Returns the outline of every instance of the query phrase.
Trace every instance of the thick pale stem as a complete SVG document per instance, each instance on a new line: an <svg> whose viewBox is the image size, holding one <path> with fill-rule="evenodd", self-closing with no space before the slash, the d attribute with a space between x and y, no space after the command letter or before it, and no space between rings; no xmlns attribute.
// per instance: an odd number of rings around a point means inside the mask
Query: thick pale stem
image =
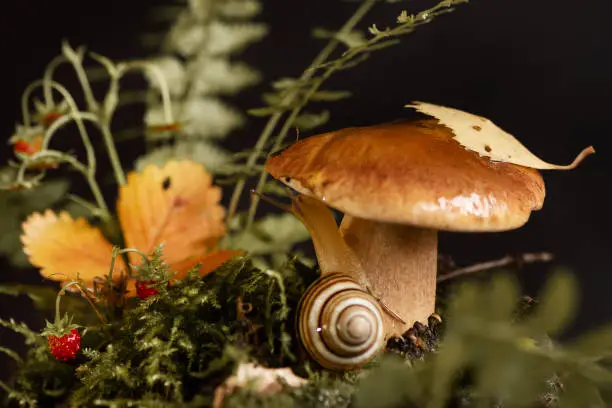
<svg viewBox="0 0 612 408"><path fill-rule="evenodd" d="M343 240L335 220L331 211L325 204L318 200L301 194L292 201L292 211L302 222L306 226L310 233L313 243L322 275L327 273L336 272L340 272L348 274L360 284L365 287L370 286L363 269L357 257Z"/></svg>
<svg viewBox="0 0 612 408"><path fill-rule="evenodd" d="M357 256L362 266L373 293L380 298L381 302L405 321L406 325L386 315L387 336L400 335L418 321L426 324L428 318L435 310L437 259L437 231L407 226L370 221L345 215L340 227L344 240Z"/></svg>

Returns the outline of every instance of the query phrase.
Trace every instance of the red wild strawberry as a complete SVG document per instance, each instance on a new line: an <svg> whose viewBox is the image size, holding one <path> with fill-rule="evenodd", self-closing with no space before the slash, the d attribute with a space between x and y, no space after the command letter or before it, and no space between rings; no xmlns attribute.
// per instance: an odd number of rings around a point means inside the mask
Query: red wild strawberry
<svg viewBox="0 0 612 408"><path fill-rule="evenodd" d="M63 114L59 112L54 111L50 111L42 116L40 120L41 124L46 128L47 128L52 125L55 121L63 116Z"/></svg>
<svg viewBox="0 0 612 408"><path fill-rule="evenodd" d="M77 329L73 327L70 332L61 336L51 335L53 334L47 336L48 344L48 348L58 361L66 361L74 359L77 353L80 349L81 337Z"/></svg>
<svg viewBox="0 0 612 408"><path fill-rule="evenodd" d="M22 153L28 155L32 155L36 152L35 147L28 142L23 140L19 140L15 142L13 146L15 153Z"/></svg>
<svg viewBox="0 0 612 408"><path fill-rule="evenodd" d="M135 285L137 294L141 299L145 299L149 297L157 295L159 292L153 285L157 283L156 281L152 280L138 280Z"/></svg>

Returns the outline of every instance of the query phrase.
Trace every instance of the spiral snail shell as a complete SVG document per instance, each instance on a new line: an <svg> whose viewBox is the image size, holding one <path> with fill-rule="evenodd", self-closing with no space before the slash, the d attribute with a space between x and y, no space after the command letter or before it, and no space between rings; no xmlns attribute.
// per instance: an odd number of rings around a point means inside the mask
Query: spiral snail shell
<svg viewBox="0 0 612 408"><path fill-rule="evenodd" d="M298 307L297 328L303 346L310 356L325 368L338 371L356 369L362 366L375 357L384 345L384 331L382 311L377 301L348 275L334 272L326 274L313 283L304 294Z"/></svg>

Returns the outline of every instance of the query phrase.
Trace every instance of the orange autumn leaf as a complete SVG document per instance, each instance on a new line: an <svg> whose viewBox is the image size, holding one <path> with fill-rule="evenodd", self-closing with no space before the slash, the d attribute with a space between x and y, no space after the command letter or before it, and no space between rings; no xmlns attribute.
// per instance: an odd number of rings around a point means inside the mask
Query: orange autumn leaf
<svg viewBox="0 0 612 408"><path fill-rule="evenodd" d="M239 250L219 250L206 256L199 260L201 267L199 268L199 272L201 276L205 276L212 272L228 261L232 258L246 255L246 252Z"/></svg>
<svg viewBox="0 0 612 408"><path fill-rule="evenodd" d="M92 227L84 218L73 219L66 211L57 215L48 209L44 214L35 213L28 217L23 224L23 234L21 238L24 251L29 257L30 263L39 268L42 275L50 279L58 281L64 284L77 279L77 275L91 289L94 276L106 277L109 272L112 249L112 245L106 240L99 229ZM121 271L125 269L125 265L122 259L118 258L114 268L113 276L119 279Z"/></svg>
<svg viewBox="0 0 612 408"><path fill-rule="evenodd" d="M142 172L129 174L127 184L120 188L117 211L127 247L136 248L148 254L158 245L163 243L164 259L181 278L203 256L216 249L218 238L225 234L225 225L223 221L225 210L219 203L221 196L221 189L212 185L212 177L201 164L190 161L170 161L162 168L152 165L147 166ZM141 260L136 254L130 254L130 263L139 264Z"/></svg>
<svg viewBox="0 0 612 408"><path fill-rule="evenodd" d="M178 272L177 278L181 278L199 262L202 266L199 271L202 276L212 271L232 257L243 254L239 251L216 251L218 238L225 234L224 216L226 211L219 203L221 196L221 189L212 185L212 178L202 165L189 161L171 161L161 168L150 165L141 173L129 173L127 185L120 187L117 213L127 247L134 248L149 254L160 244L164 244L164 258L173 272ZM112 245L106 240L98 229L91 226L83 219L74 220L65 212L58 217L48 209L44 214L34 214L23 223L24 232L22 242L32 264L40 268L43 275L64 282L74 279L78 272L81 279L89 286L95 276L107 276L110 265ZM114 276L119 277L121 272L127 269L122 259L117 258ZM137 266L143 260L132 252L129 256L129 262ZM128 283L129 297L134 295L134 283L131 279ZM55 273L64 274L50 276Z"/></svg>

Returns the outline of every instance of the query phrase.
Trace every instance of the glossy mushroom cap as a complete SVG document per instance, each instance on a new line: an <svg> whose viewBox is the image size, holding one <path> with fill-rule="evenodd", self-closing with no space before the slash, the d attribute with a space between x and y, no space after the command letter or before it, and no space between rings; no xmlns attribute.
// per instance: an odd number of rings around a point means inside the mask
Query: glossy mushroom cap
<svg viewBox="0 0 612 408"><path fill-rule="evenodd" d="M374 126L349 128L307 138L270 157L266 164L266 170L273 176L301 193L315 197L346 214L365 219L450 231L500 231L518 228L527 222L531 212L542 207L545 195L545 185L538 170L507 163L495 162L463 147L454 140L452 131L435 120L420 120L407 122L396 122Z"/></svg>

